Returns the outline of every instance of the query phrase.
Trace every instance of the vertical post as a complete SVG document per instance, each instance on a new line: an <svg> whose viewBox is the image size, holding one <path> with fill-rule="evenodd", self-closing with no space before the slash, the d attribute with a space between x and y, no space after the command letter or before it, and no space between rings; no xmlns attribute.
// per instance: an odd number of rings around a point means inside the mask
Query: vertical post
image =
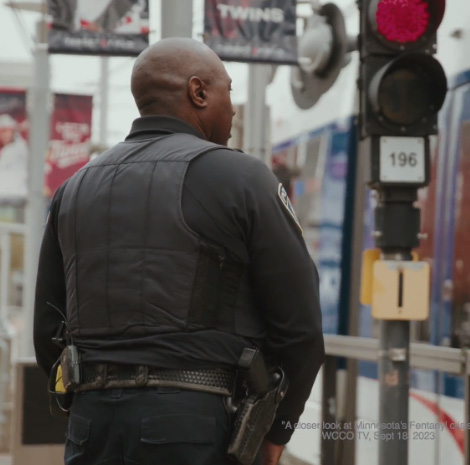
<svg viewBox="0 0 470 465"><path fill-rule="evenodd" d="M34 352L31 331L33 323L35 288L39 255L43 232L47 211L47 206L44 194L44 167L49 143L50 127L50 102L49 77L49 57L46 43L38 42L35 47L34 56L34 67L32 85L29 91L28 100L28 107L30 126L30 147L27 202L26 206L25 227L24 286L23 302L25 321L25 329L22 342L22 355L26 357L33 356Z"/></svg>
<svg viewBox="0 0 470 465"><path fill-rule="evenodd" d="M245 152L253 155L269 165L269 158L270 154L267 153L267 140L266 136L267 132L266 93L266 87L270 79L271 67L267 65L255 64L250 64L248 68L248 90L247 101L244 111L244 135L243 148Z"/></svg>
<svg viewBox="0 0 470 465"><path fill-rule="evenodd" d="M380 320L379 361L379 424L390 426L380 430L379 451L379 464L384 465L408 465L408 421L409 399L409 363L410 325L409 321L392 321Z"/></svg>
<svg viewBox="0 0 470 465"><path fill-rule="evenodd" d="M193 0L161 0L161 38L174 37L192 37L193 19Z"/></svg>
<svg viewBox="0 0 470 465"><path fill-rule="evenodd" d="M104 56L100 58L101 77L100 75L100 107L99 140L99 144L102 150L107 147L108 116L109 88L109 58Z"/></svg>
<svg viewBox="0 0 470 465"><path fill-rule="evenodd" d="M361 269L364 238L364 213L366 201L366 189L364 185L365 171L364 163L360 162L367 156L364 143L359 143L355 161L350 160L348 169L351 169L351 163L355 164L353 219L351 246L351 268L349 288L349 314L348 335L353 336L359 336L360 292ZM347 362L346 385L345 412L344 421L354 426L356 419L358 364L357 360L349 358ZM356 445L357 435L352 440L340 441L339 446L341 451L338 463L342 465L354 465L356 461ZM356 106L358 110L359 96L356 92Z"/></svg>
<svg viewBox="0 0 470 465"><path fill-rule="evenodd" d="M0 295L0 335L3 331L4 323L9 315L7 310L9 302L9 283L11 260L11 245L10 241L11 233L7 230L0 230Z"/></svg>
<svg viewBox="0 0 470 465"><path fill-rule="evenodd" d="M328 427L328 425L333 425L336 421L336 385L337 359L331 356L327 356L323 365L322 406L322 426L321 430L322 434L321 441L321 465L331 465L335 464L335 446L336 440L327 437L325 433L330 433L335 431L332 426Z"/></svg>
<svg viewBox="0 0 470 465"><path fill-rule="evenodd" d="M408 465L408 429L409 407L409 371L410 321L404 320L380 320L379 351L378 357L379 377L379 422L381 426L379 440L379 464L384 465ZM375 210L375 232L376 244L382 251L382 260L406 261L411 260L411 250L419 245L420 210L413 205L417 198L417 188L389 187L378 189L378 204ZM399 291L398 300L403 291ZM405 225L398 228L394 225Z"/></svg>
<svg viewBox="0 0 470 465"><path fill-rule="evenodd" d="M465 382L464 417L465 424L468 425L470 422L470 351L466 349L465 353L466 359ZM465 436L464 453L464 465L470 465L470 429L466 428L464 431Z"/></svg>

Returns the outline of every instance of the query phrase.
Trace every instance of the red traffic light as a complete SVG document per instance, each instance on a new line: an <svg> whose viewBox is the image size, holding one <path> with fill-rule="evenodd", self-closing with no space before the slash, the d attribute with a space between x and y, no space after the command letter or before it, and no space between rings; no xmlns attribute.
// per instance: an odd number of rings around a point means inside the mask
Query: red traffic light
<svg viewBox="0 0 470 465"><path fill-rule="evenodd" d="M428 28L430 20L429 6L427 1L423 0L380 0L377 6L376 14L377 30L387 41L397 42L403 44L416 41L425 34Z"/></svg>
<svg viewBox="0 0 470 465"><path fill-rule="evenodd" d="M445 8L445 0L372 0L368 6L367 16L369 25L379 43L392 50L411 50L435 40L433 36L442 20Z"/></svg>
<svg viewBox="0 0 470 465"><path fill-rule="evenodd" d="M444 70L440 64L433 56L436 51L437 30L443 18L445 9L445 0L361 0L360 6L361 20L360 44L361 72L360 83L361 97L360 106L361 116L360 123L361 137L392 136L425 137L437 133L437 114L443 103L447 92L447 82Z"/></svg>

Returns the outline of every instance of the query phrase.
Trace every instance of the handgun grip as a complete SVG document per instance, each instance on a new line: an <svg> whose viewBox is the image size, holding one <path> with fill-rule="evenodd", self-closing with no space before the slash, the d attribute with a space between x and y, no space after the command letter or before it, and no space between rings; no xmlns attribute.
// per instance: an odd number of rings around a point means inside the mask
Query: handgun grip
<svg viewBox="0 0 470 465"><path fill-rule="evenodd" d="M243 374L247 385L250 392L257 395L264 394L270 390L271 386L270 376L267 369L262 353L259 349L245 348L242 353L239 360L239 369Z"/></svg>

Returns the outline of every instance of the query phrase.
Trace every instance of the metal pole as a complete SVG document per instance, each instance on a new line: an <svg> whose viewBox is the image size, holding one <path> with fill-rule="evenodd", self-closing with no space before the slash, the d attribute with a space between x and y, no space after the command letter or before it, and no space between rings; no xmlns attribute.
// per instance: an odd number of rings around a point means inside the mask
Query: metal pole
<svg viewBox="0 0 470 465"><path fill-rule="evenodd" d="M28 106L30 126L30 150L28 180L28 189L25 220L26 231L25 236L24 283L23 305L24 309L25 329L23 335L22 356L34 356L32 335L35 289L39 254L47 211L47 204L44 195L44 168L49 141L50 127L50 100L49 77L49 60L47 44L37 42L34 53L34 68L32 85L29 91L29 99Z"/></svg>
<svg viewBox="0 0 470 465"><path fill-rule="evenodd" d="M410 325L409 321L389 321L381 320L380 325L379 374L379 423L385 427L380 429L379 452L379 464L384 465L408 465L408 424L409 402L409 363Z"/></svg>
<svg viewBox="0 0 470 465"><path fill-rule="evenodd" d="M410 321L380 320L380 330L378 359L379 377L379 465L408 465L408 423L409 413ZM394 237L387 229L389 225L401 221L409 228L418 229L409 232L410 236L417 238L419 231L419 211L413 205L417 197L417 189L412 189L387 188L378 190L378 203L375 213L375 234L377 246L382 249L382 260L411 261L412 248L418 241L409 237Z"/></svg>
<svg viewBox="0 0 470 465"><path fill-rule="evenodd" d="M353 218L353 226L351 244L351 268L349 290L349 323L348 332L350 336L359 336L360 292L360 287L362 256L364 237L364 214L366 202L366 189L364 185L365 169L364 163L359 162L366 156L364 144L359 142L355 160L350 162L350 169L353 162L355 167ZM346 386L345 417L344 419L347 424L355 425L356 417L358 366L358 361L353 359L348 359L347 364ZM356 461L356 435L354 439L346 441L340 441L341 451L339 463L343 465L354 465ZM356 107L358 110L358 103L359 95L356 93Z"/></svg>
<svg viewBox="0 0 470 465"><path fill-rule="evenodd" d="M0 440L4 441L5 432L8 428L5 428L7 421L7 417L5 413L5 403L7 395L7 391L10 380L10 354L11 342L10 337L7 332L5 332L0 338L0 404L1 408L0 413Z"/></svg>
<svg viewBox="0 0 470 465"><path fill-rule="evenodd" d="M103 151L107 146L108 118L109 84L109 61L108 57L101 57L100 60L101 69L100 86L100 115L99 130L100 128L99 137L99 145Z"/></svg>
<svg viewBox="0 0 470 465"><path fill-rule="evenodd" d="M8 316L9 292L11 257L11 253L10 232L0 230L0 248L1 252L0 263L1 263L0 270L0 333L1 333L4 325L7 320Z"/></svg>
<svg viewBox="0 0 470 465"><path fill-rule="evenodd" d="M321 448L321 465L332 465L336 463L335 460L336 455L335 448L336 440L327 436L334 431L334 427L337 417L337 404L336 395L337 385L336 381L337 365L337 361L336 357L327 356L323 365L322 404L322 425Z"/></svg>
<svg viewBox="0 0 470 465"><path fill-rule="evenodd" d="M248 68L248 90L247 101L244 111L244 134L243 147L244 151L260 159L269 165L269 155L267 149L267 124L266 97L266 87L270 80L271 67L267 65L255 64L250 64Z"/></svg>
<svg viewBox="0 0 470 465"><path fill-rule="evenodd" d="M161 38L174 37L192 37L193 21L193 0L161 0Z"/></svg>
<svg viewBox="0 0 470 465"><path fill-rule="evenodd" d="M465 413L464 420L467 426L470 422L470 387L469 358L469 354L467 350L467 363L465 377ZM465 427L464 434L464 465L470 465L470 429Z"/></svg>

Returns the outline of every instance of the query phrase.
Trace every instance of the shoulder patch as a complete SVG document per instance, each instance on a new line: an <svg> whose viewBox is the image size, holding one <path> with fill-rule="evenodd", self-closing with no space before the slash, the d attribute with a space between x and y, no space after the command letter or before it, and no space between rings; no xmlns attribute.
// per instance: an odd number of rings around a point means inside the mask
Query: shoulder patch
<svg viewBox="0 0 470 465"><path fill-rule="evenodd" d="M279 183L278 190L278 195L283 205L287 210L291 217L292 217L299 228L303 235L303 231L296 215L287 193L284 187L283 187L282 183Z"/></svg>

